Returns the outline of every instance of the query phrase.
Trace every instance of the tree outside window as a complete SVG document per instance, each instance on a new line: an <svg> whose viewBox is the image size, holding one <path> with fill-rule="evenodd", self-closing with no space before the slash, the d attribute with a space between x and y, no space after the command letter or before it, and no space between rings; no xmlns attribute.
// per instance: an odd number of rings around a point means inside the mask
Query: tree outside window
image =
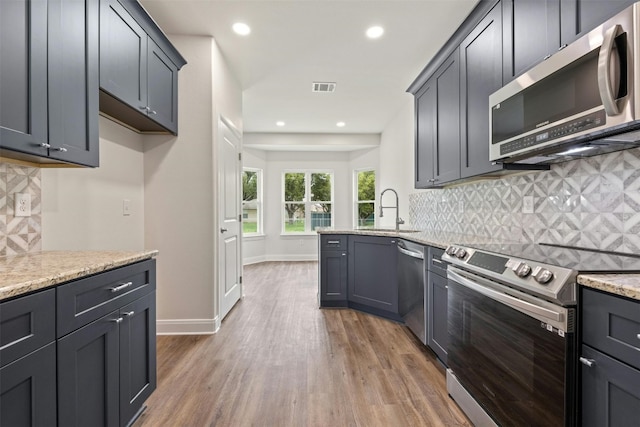
<svg viewBox="0 0 640 427"><path fill-rule="evenodd" d="M284 195L283 228L283 233L300 233L313 231L320 227L330 227L332 223L332 199L333 195L332 174L325 172L285 172L283 180Z"/></svg>
<svg viewBox="0 0 640 427"><path fill-rule="evenodd" d="M257 234L262 232L261 227L262 222L261 183L262 170L256 169L244 168L242 176L242 214L243 234Z"/></svg>
<svg viewBox="0 0 640 427"><path fill-rule="evenodd" d="M375 170L363 170L355 172L356 190L357 197L355 205L356 209L355 208L356 227L373 227L375 223Z"/></svg>

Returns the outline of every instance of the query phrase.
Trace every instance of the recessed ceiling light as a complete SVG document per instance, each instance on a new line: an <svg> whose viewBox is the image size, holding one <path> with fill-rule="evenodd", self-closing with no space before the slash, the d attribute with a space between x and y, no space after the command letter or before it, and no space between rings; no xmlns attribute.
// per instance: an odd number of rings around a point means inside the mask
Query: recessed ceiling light
<svg viewBox="0 0 640 427"><path fill-rule="evenodd" d="M382 27L378 26L372 26L366 30L366 34L368 38L375 39L379 38L380 37L384 34L384 30Z"/></svg>
<svg viewBox="0 0 640 427"><path fill-rule="evenodd" d="M245 36L251 33L251 29L247 24L240 22L236 22L238 23L233 24L232 28L235 33L239 35Z"/></svg>
<svg viewBox="0 0 640 427"><path fill-rule="evenodd" d="M285 122L283 121L280 121L276 122L276 125L280 127L281 127L285 126Z"/></svg>
<svg viewBox="0 0 640 427"><path fill-rule="evenodd" d="M336 124L337 127L345 127L346 125L346 123L342 121L338 122Z"/></svg>

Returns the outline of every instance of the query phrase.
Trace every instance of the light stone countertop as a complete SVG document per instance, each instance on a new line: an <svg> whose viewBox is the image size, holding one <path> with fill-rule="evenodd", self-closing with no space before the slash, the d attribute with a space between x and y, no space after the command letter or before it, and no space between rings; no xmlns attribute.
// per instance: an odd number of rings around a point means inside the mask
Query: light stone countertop
<svg viewBox="0 0 640 427"><path fill-rule="evenodd" d="M395 237L442 249L446 249L449 244L455 244L471 245L475 243L491 243L493 239L485 237L473 236L456 233L441 231L403 231L397 232L392 228L386 229L382 228L368 229L355 229L321 228L317 230L318 234L346 234L357 235L386 236Z"/></svg>
<svg viewBox="0 0 640 427"><path fill-rule="evenodd" d="M158 254L158 250L148 250L144 251L45 251L0 257L0 300L6 299L53 286L62 283L154 257Z"/></svg>
<svg viewBox="0 0 640 427"><path fill-rule="evenodd" d="M640 301L640 274L584 274L578 276L577 281L580 285L587 287L630 298Z"/></svg>

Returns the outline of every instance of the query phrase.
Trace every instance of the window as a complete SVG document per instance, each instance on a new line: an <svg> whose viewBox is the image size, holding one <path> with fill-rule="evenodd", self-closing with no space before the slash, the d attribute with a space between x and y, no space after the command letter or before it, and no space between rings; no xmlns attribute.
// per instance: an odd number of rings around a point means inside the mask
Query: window
<svg viewBox="0 0 640 427"><path fill-rule="evenodd" d="M242 217L243 235L262 234L262 169L243 168L242 183Z"/></svg>
<svg viewBox="0 0 640 427"><path fill-rule="evenodd" d="M373 227L375 223L375 190L376 186L375 181L375 170L360 170L354 172L355 190L355 205L354 214L356 227Z"/></svg>
<svg viewBox="0 0 640 427"><path fill-rule="evenodd" d="M332 209L333 191L333 173L326 172L294 171L296 172L285 172L283 176L283 233L309 233L315 231L319 227L329 227L333 225Z"/></svg>

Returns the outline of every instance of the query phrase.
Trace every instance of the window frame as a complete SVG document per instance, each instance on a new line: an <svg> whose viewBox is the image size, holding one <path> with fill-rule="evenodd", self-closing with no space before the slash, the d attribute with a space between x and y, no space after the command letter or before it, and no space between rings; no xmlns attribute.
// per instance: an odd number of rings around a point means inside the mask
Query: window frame
<svg viewBox="0 0 640 427"><path fill-rule="evenodd" d="M282 171L281 178L281 201L280 205L281 227L281 235L286 236L317 235L317 231L311 229L311 206L315 204L322 203L331 205L331 223L330 227L334 227L335 221L335 175L333 170L327 169L287 169ZM305 194L302 201L285 201L285 175L291 173L300 173L305 174ZM305 230L300 232L285 231L285 223L288 218L285 216L285 205L290 203L303 204L305 208ZM329 174L331 182L331 200L311 201L311 174Z"/></svg>
<svg viewBox="0 0 640 427"><path fill-rule="evenodd" d="M358 228L375 228L377 219L377 215L374 214L377 212L377 203L375 197L377 193L377 172L376 168L370 167L364 167L366 168L353 169L353 205L352 218L353 228L357 229ZM359 173L364 172L370 172L368 171L374 172L376 179L374 187L374 200L358 200L358 179ZM358 209L359 205L365 203L373 203L374 217L374 224L370 227L360 226L359 223Z"/></svg>
<svg viewBox="0 0 640 427"><path fill-rule="evenodd" d="M256 193L256 232L246 233L244 231L244 211L245 201L242 199L242 233L243 237L249 237L264 236L263 221L264 214L263 203L263 168L243 167L243 174L246 172L253 172L257 174Z"/></svg>

